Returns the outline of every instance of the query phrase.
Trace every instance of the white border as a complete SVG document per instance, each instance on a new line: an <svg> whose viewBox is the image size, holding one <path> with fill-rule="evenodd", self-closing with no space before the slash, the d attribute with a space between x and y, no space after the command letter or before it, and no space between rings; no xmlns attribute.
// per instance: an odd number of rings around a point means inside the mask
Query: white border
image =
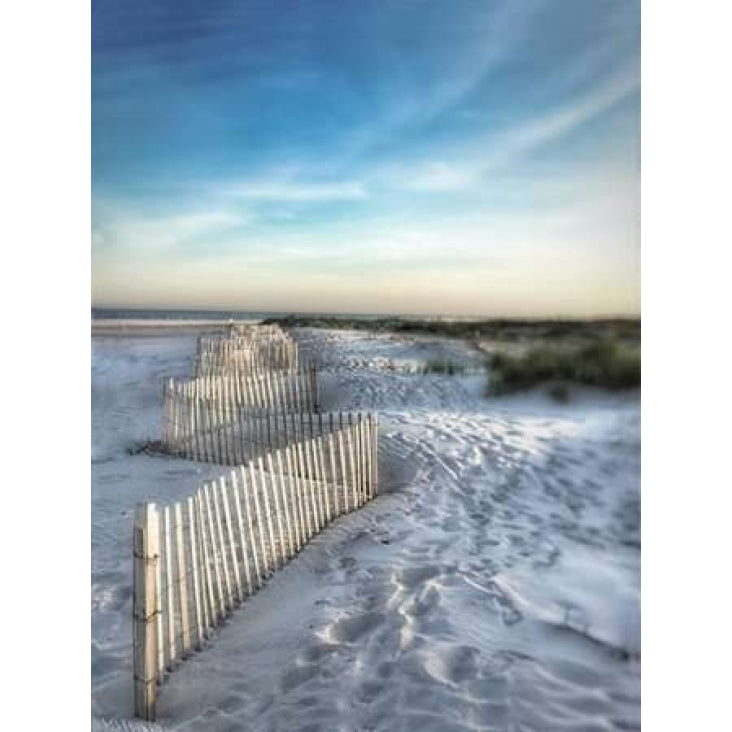
<svg viewBox="0 0 732 732"><path fill-rule="evenodd" d="M3 530L2 535L4 659L5 676L3 726L8 729L84 729L89 723L90 655L89 649L90 477L89 303L90 299L90 6L86 3L35 2L4 4L0 10L4 41L0 47L0 86L2 93L0 175L2 190L0 291L2 295L3 446L2 455Z"/></svg>
<svg viewBox="0 0 732 732"><path fill-rule="evenodd" d="M731 451L729 341L727 321L732 274L726 255L732 243L729 220L732 213L730 175L730 97L729 6L722 3L675 3L647 0L643 3L642 220L643 414L642 459L643 583L642 589L643 717L644 730L715 730L729 727L729 661L732 635L730 619L732 508L728 458Z"/></svg>

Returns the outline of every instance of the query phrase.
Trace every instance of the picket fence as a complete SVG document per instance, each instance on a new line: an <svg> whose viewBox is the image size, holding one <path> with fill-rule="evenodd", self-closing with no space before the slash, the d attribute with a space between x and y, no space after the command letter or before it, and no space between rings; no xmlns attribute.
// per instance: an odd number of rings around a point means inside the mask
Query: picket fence
<svg viewBox="0 0 732 732"><path fill-rule="evenodd" d="M162 441L165 451L185 458L231 465L237 465L266 451L283 446L293 439L301 439L306 429L305 421L312 423L314 414L320 411L317 371L313 365L292 373L268 371L259 376L245 376L241 372L187 379L170 378L164 383L163 402L163 428ZM316 415L321 424L323 415ZM309 424L310 436L314 430Z"/></svg>
<svg viewBox="0 0 732 732"><path fill-rule="evenodd" d="M378 423L375 414L327 415L317 423L321 431L305 440L300 433L291 443L243 464L217 480L203 484L194 495L166 507L147 502L137 508L134 526L133 658L135 714L145 720L155 720L158 686L193 650L200 649L227 617L331 520L362 505L378 494Z"/></svg>
<svg viewBox="0 0 732 732"><path fill-rule="evenodd" d="M260 324L238 323L232 323L228 328L228 336L246 336L258 338L279 338L292 340L291 336L277 324Z"/></svg>
<svg viewBox="0 0 732 732"><path fill-rule="evenodd" d="M295 372L298 368L299 360L298 343L286 334L261 335L257 333L251 335L232 335L228 336L216 335L204 335L197 338L195 361L195 377L232 373L239 373L244 375L259 376L267 372L278 371Z"/></svg>

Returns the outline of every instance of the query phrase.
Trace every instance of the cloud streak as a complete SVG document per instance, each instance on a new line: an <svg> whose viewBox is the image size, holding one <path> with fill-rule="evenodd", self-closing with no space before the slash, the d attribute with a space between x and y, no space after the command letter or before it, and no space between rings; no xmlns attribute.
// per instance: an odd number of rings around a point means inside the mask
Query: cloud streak
<svg viewBox="0 0 732 732"><path fill-rule="evenodd" d="M485 175L514 167L521 159L545 148L558 145L565 138L625 100L638 93L641 83L633 69L613 78L585 95L574 98L555 108L543 111L506 129L492 131L489 135L467 143L461 142L457 150L442 151L443 157L450 157L451 161L407 161L384 171L385 177L409 190L431 192L460 191L477 187Z"/></svg>
<svg viewBox="0 0 732 732"><path fill-rule="evenodd" d="M368 194L362 183L357 181L315 182L309 181L297 182L293 181L283 182L276 179L272 180L263 179L233 184L222 184L217 191L222 195L254 201L294 202L350 201L362 199Z"/></svg>

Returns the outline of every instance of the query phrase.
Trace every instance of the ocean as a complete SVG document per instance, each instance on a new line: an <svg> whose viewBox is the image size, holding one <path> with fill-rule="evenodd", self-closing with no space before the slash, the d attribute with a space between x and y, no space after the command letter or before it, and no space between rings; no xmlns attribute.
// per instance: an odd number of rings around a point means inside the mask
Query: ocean
<svg viewBox="0 0 732 732"><path fill-rule="evenodd" d="M402 317L397 315L393 316L386 316L382 314L361 314L317 312L313 313L236 310L192 309L147 309L125 308L107 308L91 307L91 314L92 320L165 320L177 321L186 320L194 321L201 320L205 321L220 320L260 320L273 317L285 317L289 315L305 315L309 317L324 317L374 319L386 317Z"/></svg>

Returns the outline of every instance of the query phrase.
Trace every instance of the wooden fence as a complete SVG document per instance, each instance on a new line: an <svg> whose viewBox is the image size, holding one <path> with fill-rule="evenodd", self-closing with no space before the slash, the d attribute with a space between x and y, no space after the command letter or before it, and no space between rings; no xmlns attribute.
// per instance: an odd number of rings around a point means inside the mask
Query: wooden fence
<svg viewBox="0 0 732 732"><path fill-rule="evenodd" d="M378 493L378 427L376 415L349 414L323 420L320 434L287 445L240 466L215 481L201 485L193 496L165 507L150 502L137 507L134 526L133 662L135 715L147 720L155 720L158 686L184 658L202 646L220 624L331 520L364 504Z"/></svg>
<svg viewBox="0 0 732 732"><path fill-rule="evenodd" d="M266 335L254 334L245 336L235 335L228 336L214 335L200 336L197 340L195 362L195 377L232 373L239 373L244 375L259 376L267 372L278 371L295 372L298 368L299 356L297 342L286 334Z"/></svg>
<svg viewBox="0 0 732 732"><path fill-rule="evenodd" d="M262 453L285 445L294 439L303 439L305 434L314 435L313 421L318 420L317 432L322 432L323 416L318 414L320 407L316 368L311 366L293 373L269 371L255 377L232 373L222 375L201 377L190 380L170 378L164 383L162 444L169 453L192 459L236 466Z"/></svg>
<svg viewBox="0 0 732 732"><path fill-rule="evenodd" d="M251 324L247 323L241 324L236 324L232 323L228 328L228 336L248 336L264 338L292 338L278 324Z"/></svg>

